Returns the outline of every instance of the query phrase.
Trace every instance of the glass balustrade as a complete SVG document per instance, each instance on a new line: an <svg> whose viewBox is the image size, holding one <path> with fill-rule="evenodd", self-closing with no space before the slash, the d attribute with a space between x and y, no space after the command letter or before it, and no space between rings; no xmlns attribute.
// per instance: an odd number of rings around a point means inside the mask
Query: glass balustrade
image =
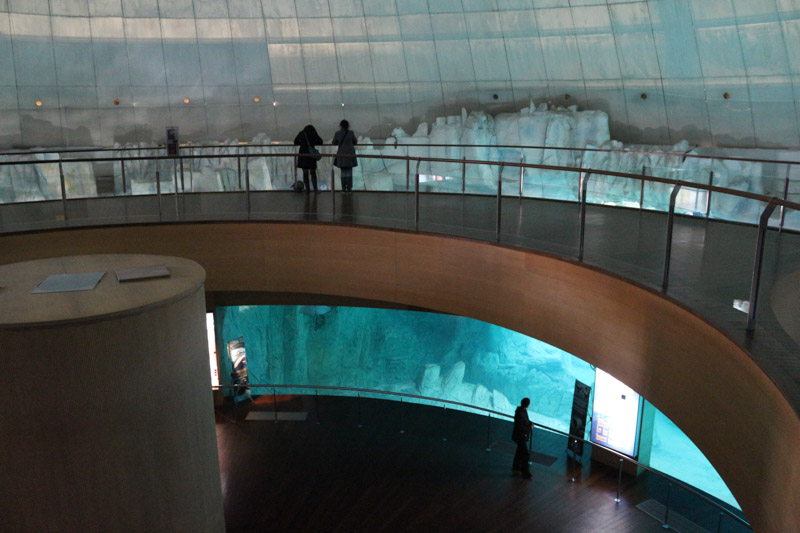
<svg viewBox="0 0 800 533"><path fill-rule="evenodd" d="M216 412L229 423L265 422L279 424L284 422L349 426L355 431L370 431L428 439L432 442L458 440L460 444L484 449L488 452L509 452L514 446L502 446L508 441L514 415L460 402L404 393L363 388L304 385L284 385L250 384L249 386L221 385L212 388L229 399L217 402ZM610 485L616 485L616 499L609 493L609 503L626 501L662 524L664 528L739 533L753 531L739 510L696 489L671 476L653 469L627 456L578 436L547 426L534 418L536 425L529 445L534 461L537 457L555 459L564 476L564 483L572 483L580 490L595 490L581 487L584 477L594 470L603 471ZM616 458L616 470L590 460L593 447L601 448L611 457ZM377 408L373 401L391 400L396 404L391 416L373 417ZM582 454L576 455L566 449L569 441L583 443ZM560 460L549 455L560 449L566 453L566 458ZM469 416L456 416L459 411L467 412ZM242 402L232 399L247 397ZM306 399L298 404L297 397Z"/></svg>
<svg viewBox="0 0 800 533"><path fill-rule="evenodd" d="M332 165L336 146L321 146L317 173L320 193L296 194L290 188L302 175L295 166L298 147L286 144L252 145L188 145L181 148L179 157L167 157L162 148L152 146L8 154L0 155L0 232L92 225L181 221L272 220L322 221L437 232L519 245L584 260L651 286L668 288L670 274L691 300L691 288L684 287L680 268L670 271L670 265L697 262L685 240L703 238L703 254L709 255L718 243L731 250L724 228L699 232L694 221L721 220L757 226L771 196L780 200L763 227L800 230L794 162L642 151L472 145L422 145L409 136L396 145L371 144L359 147L358 165L354 170L354 194L341 194L340 172ZM739 236L733 266L735 280L719 302L729 307L734 300L749 301L748 288L763 274L754 272L758 231L745 232L744 242ZM767 254L764 264L770 275L787 273L795 264L792 253ZM633 241L615 242L613 237L621 232L631 234L652 253L635 256L627 252ZM763 247L774 248L775 232L766 232ZM382 195L379 200L364 201L363 193ZM612 220L605 208L622 208ZM574 205L574 219L562 214ZM681 243L671 255L674 237Z"/></svg>

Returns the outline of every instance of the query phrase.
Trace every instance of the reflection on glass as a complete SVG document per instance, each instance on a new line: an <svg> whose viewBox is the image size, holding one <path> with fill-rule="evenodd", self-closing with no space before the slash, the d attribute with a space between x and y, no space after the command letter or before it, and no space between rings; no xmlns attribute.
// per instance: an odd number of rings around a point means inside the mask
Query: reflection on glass
<svg viewBox="0 0 800 533"><path fill-rule="evenodd" d="M309 305L305 306L258 306L218 307L215 312L218 350L224 350L228 342L241 338L246 342L250 383L259 384L316 385L362 388L405 393L461 402L511 415L522 396L532 399L530 413L534 422L568 432L575 379L596 388L595 369L587 363L559 349L513 331L468 318L423 312ZM651 465L734 505L734 500L714 469L685 435L664 416L656 412L650 456ZM223 383L232 370L228 359L222 358L220 371ZM272 389L255 387L252 394L269 394Z"/></svg>

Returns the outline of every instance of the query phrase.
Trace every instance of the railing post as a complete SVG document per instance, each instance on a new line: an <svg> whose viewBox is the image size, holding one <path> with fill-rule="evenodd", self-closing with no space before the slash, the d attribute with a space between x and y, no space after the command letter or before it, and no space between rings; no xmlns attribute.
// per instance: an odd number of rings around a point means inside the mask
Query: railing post
<svg viewBox="0 0 800 533"><path fill-rule="evenodd" d="M674 219L674 214L676 198L681 188L681 184L676 184L674 187L670 196L668 220L666 244L665 259L662 283L662 291L666 292L668 287L670 267L671 254Z"/></svg>
<svg viewBox="0 0 800 533"><path fill-rule="evenodd" d="M120 160L121 168L122 181L123 195L127 195L126 175L125 166L125 161L126 160L122 159Z"/></svg>
<svg viewBox="0 0 800 533"><path fill-rule="evenodd" d="M705 216L707 220L710 216L711 200L712 191L708 189L707 193L706 204L706 211ZM709 172L709 179L708 183L709 187L713 186L714 173L713 170Z"/></svg>
<svg viewBox="0 0 800 533"><path fill-rule="evenodd" d="M466 184L466 156L463 156L462 159L462 194L466 193L465 192Z"/></svg>
<svg viewBox="0 0 800 533"><path fill-rule="evenodd" d="M447 440L447 409L446 404L443 404L443 421L442 426L444 434L441 441L446 442Z"/></svg>
<svg viewBox="0 0 800 533"><path fill-rule="evenodd" d="M62 162L59 158L58 166L59 168L60 184L61 188L62 212L63 218L65 222L68 220L66 199L66 195L65 180Z"/></svg>
<svg viewBox="0 0 800 533"><path fill-rule="evenodd" d="M357 393L357 414L358 422L357 427L362 429L363 425L361 422L362 418L361 407L361 400L360 393Z"/></svg>
<svg viewBox="0 0 800 533"><path fill-rule="evenodd" d="M668 489L667 500L666 504L664 521L662 525L663 529L669 529L668 521L670 504L672 487L672 482L669 482Z"/></svg>
<svg viewBox="0 0 800 533"><path fill-rule="evenodd" d="M335 170L334 165L332 160L330 175L330 180L331 184L330 188L331 192L332 220L332 222L335 221Z"/></svg>
<svg viewBox="0 0 800 533"><path fill-rule="evenodd" d="M575 463L578 461L576 459L577 455L573 452L573 456L572 458L570 472L571 470L571 483L575 483L576 481L575 473L576 469ZM566 456L568 463L570 459L569 454L569 450L567 450L566 455ZM577 439L573 440L577 443Z"/></svg>
<svg viewBox="0 0 800 533"><path fill-rule="evenodd" d="M241 164L241 157L237 149L237 168L238 186L238 190L241 190L242 185Z"/></svg>
<svg viewBox="0 0 800 533"><path fill-rule="evenodd" d="M318 391L319 390L315 389L315 424L318 425L321 423L319 417L319 408L318 395Z"/></svg>
<svg viewBox="0 0 800 533"><path fill-rule="evenodd" d="M175 209L175 213L176 221L179 220L179 211L178 192L177 169L177 160L173 158L173 177L174 189Z"/></svg>
<svg viewBox="0 0 800 533"><path fill-rule="evenodd" d="M414 192L415 196L415 209L414 220L415 230L418 229L419 223L419 187L420 179L419 168L421 160L418 157L415 174L415 188Z"/></svg>
<svg viewBox="0 0 800 533"><path fill-rule="evenodd" d="M644 209L643 208L644 194L645 180L643 179L641 180L640 193L640 210ZM644 165L643 164L641 173L643 177L646 176L646 165Z"/></svg>
<svg viewBox="0 0 800 533"><path fill-rule="evenodd" d="M405 433L404 424L404 417L403 400L401 396L400 401L400 433L403 434Z"/></svg>
<svg viewBox="0 0 800 533"><path fill-rule="evenodd" d="M246 210L249 221L251 214L251 209L250 186L250 179L249 160L249 156L247 156L245 162L245 176L246 198Z"/></svg>
<svg viewBox="0 0 800 533"><path fill-rule="evenodd" d="M754 266L751 287L749 305L747 327L747 331L753 331L755 328L757 307L764 249L766 233L768 226L769 219L777 206L777 198L772 198L762 213L759 221L758 234L756 246Z"/></svg>
<svg viewBox="0 0 800 533"><path fill-rule="evenodd" d="M721 532L722 522L724 514L725 513L721 512L719 514L718 522L717 526L716 533L720 533Z"/></svg>
<svg viewBox="0 0 800 533"><path fill-rule="evenodd" d="M520 158L519 184L519 197L521 198L523 197L524 181L524 167L523 167L525 159L524 152Z"/></svg>
<svg viewBox="0 0 800 533"><path fill-rule="evenodd" d="M496 206L497 215L496 222L496 241L500 240L501 227L502 207L502 178L504 167L504 163L500 163L500 169L498 179Z"/></svg>
<svg viewBox="0 0 800 533"><path fill-rule="evenodd" d="M193 159L190 159L190 190L193 190L193 175L194 169L193 171L194 153L194 147L190 147L190 155Z"/></svg>
<svg viewBox="0 0 800 533"><path fill-rule="evenodd" d="M181 191L184 192L185 190L184 169L184 160L182 156L179 161L180 167L181 187Z"/></svg>
<svg viewBox="0 0 800 533"><path fill-rule="evenodd" d="M410 171L410 159L406 158L406 191L410 190L409 189Z"/></svg>
<svg viewBox="0 0 800 533"><path fill-rule="evenodd" d="M159 221L163 220L162 219L162 211L161 196L160 175L160 171L156 169L156 177L157 199L158 203Z"/></svg>
<svg viewBox="0 0 800 533"><path fill-rule="evenodd" d="M278 422L277 409L276 394L276 390L273 386L273 393L272 395L273 399L273 403L274 423L277 424Z"/></svg>
<svg viewBox="0 0 800 533"><path fill-rule="evenodd" d="M791 163L787 165L787 169L785 181L784 186L783 199L785 202L788 198L788 193L790 182L791 167ZM780 213L779 232L782 232L785 220L785 206L782 205L780 208Z"/></svg>
<svg viewBox="0 0 800 533"><path fill-rule="evenodd" d="M491 413L488 414L487 425L487 439L486 450L487 452L491 452Z"/></svg>
<svg viewBox="0 0 800 533"><path fill-rule="evenodd" d="M581 172L580 175L580 188L579 192L580 210L579 246L578 260L583 262L584 253L585 231L586 208L586 204L588 181L591 174L591 171L585 173Z"/></svg>
<svg viewBox="0 0 800 533"><path fill-rule="evenodd" d="M624 459L620 458L619 464L618 481L617 492L615 500L616 504L621 502L620 493L621 495L621 483L622 479L623 463Z"/></svg>

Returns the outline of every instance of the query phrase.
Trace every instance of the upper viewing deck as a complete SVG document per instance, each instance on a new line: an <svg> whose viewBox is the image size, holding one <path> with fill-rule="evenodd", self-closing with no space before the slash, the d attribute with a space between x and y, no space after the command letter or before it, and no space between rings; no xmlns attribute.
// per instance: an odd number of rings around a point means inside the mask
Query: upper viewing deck
<svg viewBox="0 0 800 533"><path fill-rule="evenodd" d="M523 159L500 161L414 157L413 146L398 147L397 154L361 149L353 194L343 194L331 167L330 147L324 147L320 168L320 193L296 193L286 189L295 179L295 146L265 145L186 147L178 157L165 156L158 149L80 150L31 155L27 152L7 155L0 165L1 185L24 201L0 203L0 230L3 234L93 226L224 221L287 221L361 225L463 237L545 253L606 271L659 293L700 315L747 350L800 414L800 322L797 317L800 282L800 214L795 203L715 185L714 172L729 163L791 166L790 162L692 156L689 165L685 154L636 154L644 162L660 161L661 168L643 166L641 175L621 172L613 168L614 150L595 150L599 168L525 164L524 153L545 147L516 147ZM764 239L759 240L758 222L766 208ZM749 300L757 300L757 310L746 313ZM756 265L759 248L763 248L763 261Z"/></svg>
<svg viewBox="0 0 800 533"><path fill-rule="evenodd" d="M582 300L597 299L580 309L565 309L560 328L597 332L613 339L618 320L633 320L637 306L654 309L642 324L622 327L625 349L650 353L649 357L675 357L674 366L711 357L707 374L720 376L721 384L697 383L709 399L737 396L729 377L740 369L742 360L731 360L731 370L719 357L722 340L702 328L706 322L748 354L788 400L796 420L800 411L797 306L800 278L800 235L792 230L797 203L715 185L713 174L694 181L649 175L664 168L636 174L601 168L527 164L523 162L413 157L408 155L360 154L354 193L343 193L327 152L320 163L320 192L295 192L284 188L295 180L294 147L246 147L222 153L215 147L187 155L70 154L57 158L0 162L17 186L26 175L37 177L45 194L55 185L56 197L0 204L0 263L79 253L117 252L168 253L196 259L209 273L208 291L219 290L214 281L228 279L228 291L261 291L274 268L279 281L273 290L333 296L352 295L382 300L368 291L407 269L405 283L416 284L417 295L436 291L439 303L469 300L470 294L445 294L448 290L474 292L474 298L504 299L513 293L492 293L524 282L498 277L519 275L513 265L532 251L541 259L530 259L553 276L572 280L572 291L560 305L577 308ZM533 309L516 309L496 300L508 328L534 320ZM461 273L485 288L473 284L431 287L432 281ZM644 367L650 386L663 388L676 378ZM738 400L752 406L750 416L763 416L753 390ZM742 507L757 528L764 510L754 510L744 497ZM458 306L438 305L432 299L429 308L458 313ZM751 301L748 314L734 308L734 300ZM772 450L794 431L786 428L786 435L772 437ZM402 301L402 295L393 303L424 306L425 300ZM717 406L709 405L701 418L712 420ZM651 345L670 338L672 345L665 351ZM700 398L680 398L684 411ZM730 445L734 430L724 431L723 446ZM674 313L687 315L671 323L661 321ZM756 463L752 466L765 477L774 474ZM569 321L572 314L584 322L582 330ZM553 327L559 318L539 316ZM584 348L600 339L577 340ZM787 413L765 420L766 428ZM751 479L748 465L739 479ZM663 161L684 156L659 154ZM543 286L515 290L556 290ZM369 247L386 249L376 256Z"/></svg>

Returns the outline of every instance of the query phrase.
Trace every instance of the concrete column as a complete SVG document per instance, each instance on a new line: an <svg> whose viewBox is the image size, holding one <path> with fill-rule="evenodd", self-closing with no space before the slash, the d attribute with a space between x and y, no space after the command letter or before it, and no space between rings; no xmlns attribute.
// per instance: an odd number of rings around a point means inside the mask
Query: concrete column
<svg viewBox="0 0 800 533"><path fill-rule="evenodd" d="M99 255L38 260L0 267L0 476L3 488L0 500L0 531L156 531L221 532L225 529L206 340L203 269L192 261L170 257L138 255ZM35 294L31 291L50 274L106 272L94 290ZM167 265L170 277L119 283L114 272L124 268Z"/></svg>

